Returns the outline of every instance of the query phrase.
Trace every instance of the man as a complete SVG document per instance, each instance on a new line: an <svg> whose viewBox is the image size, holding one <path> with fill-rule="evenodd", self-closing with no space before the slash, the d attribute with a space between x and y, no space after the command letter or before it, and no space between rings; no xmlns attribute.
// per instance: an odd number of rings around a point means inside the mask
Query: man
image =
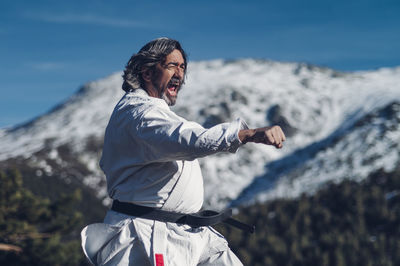
<svg viewBox="0 0 400 266"><path fill-rule="evenodd" d="M187 63L186 55L179 42L166 38L159 38L148 43L136 54L132 56L125 69L123 88L126 93L115 107L106 130L102 157L100 165L106 175L109 195L114 201L112 208L107 214L103 223L88 225L82 232L82 244L85 254L92 263L98 265L152 265L156 266L169 265L243 265L229 248L225 239L210 226L194 226L189 220L175 219L181 215L197 213L201 208L203 201L203 180L197 158L221 152L236 152L240 145L250 142L262 143L280 148L285 137L279 126L251 129L240 119L229 123L225 123L206 129L194 122L187 121L170 110L169 106L174 105L185 78Z"/></svg>

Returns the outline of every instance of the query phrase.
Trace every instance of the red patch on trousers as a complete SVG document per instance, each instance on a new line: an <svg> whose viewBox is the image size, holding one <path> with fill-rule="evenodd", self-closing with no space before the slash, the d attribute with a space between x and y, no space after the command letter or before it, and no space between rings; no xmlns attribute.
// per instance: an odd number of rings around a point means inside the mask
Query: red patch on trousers
<svg viewBox="0 0 400 266"><path fill-rule="evenodd" d="M164 264L163 255L161 254L155 254L156 266L164 266Z"/></svg>

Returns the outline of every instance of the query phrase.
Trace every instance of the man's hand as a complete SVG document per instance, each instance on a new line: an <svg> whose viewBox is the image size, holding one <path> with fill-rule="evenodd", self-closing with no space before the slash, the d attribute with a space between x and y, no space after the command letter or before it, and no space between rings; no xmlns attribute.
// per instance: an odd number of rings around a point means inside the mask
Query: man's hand
<svg viewBox="0 0 400 266"><path fill-rule="evenodd" d="M286 138L282 130L279 126L271 126L273 127L268 127L253 129L240 130L239 133L239 138L242 143L252 142L257 143L262 143L268 145L273 145L277 148L282 148L283 144L283 143L286 139Z"/></svg>

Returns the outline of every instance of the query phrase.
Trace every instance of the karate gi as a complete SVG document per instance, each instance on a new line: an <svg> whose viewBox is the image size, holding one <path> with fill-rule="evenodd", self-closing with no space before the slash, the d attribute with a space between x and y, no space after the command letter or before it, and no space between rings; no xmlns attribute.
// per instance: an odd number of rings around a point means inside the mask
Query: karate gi
<svg viewBox="0 0 400 266"><path fill-rule="evenodd" d="M160 208L164 210L185 213L193 213L199 211L203 203L203 179L197 158L224 151L234 153L241 144L238 135L239 130L248 128L245 122L239 119L230 123L223 123L207 129L196 123L188 121L172 112L164 100L149 96L145 90L139 89L124 95L115 108L106 129L103 151L100 165L106 176L109 196L113 199L145 206ZM224 237L211 227L193 228L187 225L150 220L126 215L109 210L103 223L89 225L82 230L82 247L90 262L96 265L150 265L154 266L173 265L243 265L229 248Z"/></svg>

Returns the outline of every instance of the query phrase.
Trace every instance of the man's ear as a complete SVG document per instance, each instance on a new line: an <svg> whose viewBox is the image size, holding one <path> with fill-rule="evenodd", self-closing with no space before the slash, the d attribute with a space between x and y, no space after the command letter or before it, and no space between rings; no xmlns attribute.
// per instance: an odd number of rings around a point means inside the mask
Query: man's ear
<svg viewBox="0 0 400 266"><path fill-rule="evenodd" d="M152 78L153 72L151 69L147 68L142 72L142 77L145 82L151 82Z"/></svg>

